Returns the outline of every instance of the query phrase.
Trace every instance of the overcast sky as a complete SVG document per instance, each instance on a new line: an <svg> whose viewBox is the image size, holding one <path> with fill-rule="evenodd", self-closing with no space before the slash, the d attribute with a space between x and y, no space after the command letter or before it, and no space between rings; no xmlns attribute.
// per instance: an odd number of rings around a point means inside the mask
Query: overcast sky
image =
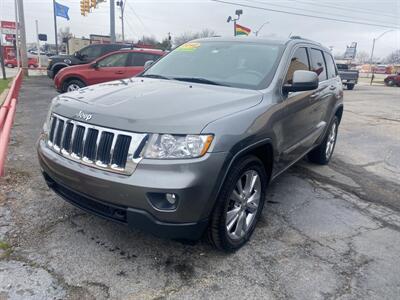
<svg viewBox="0 0 400 300"><path fill-rule="evenodd" d="M332 45L334 53L343 53L347 45L354 41L358 42L358 49L370 53L373 39L391 28L344 23L286 14L241 6L240 4L326 17L400 27L400 0L326 0L322 1L304 0L225 0L239 4L231 5L214 2L210 0L195 1L141 0L126 0L125 15L125 24L126 37L136 39L144 35L152 35L160 39L166 36L170 31L172 36L181 34L185 31L197 32L205 28L213 29L219 35L228 36L233 34L232 23L228 24L226 20L229 15L234 15L235 10L239 8L243 9L243 14L239 23L255 31L265 22L270 21L260 32L258 36L284 38L291 34L298 35L318 41L328 47ZM70 22L62 18L57 18L59 28L69 26L73 34L78 37L87 36L91 33L109 35L109 3L103 3L86 17L80 16L80 0L57 0L59 3L70 7ZM39 20L39 32L48 34L50 42L54 42L54 38L52 0L24 0L25 16L28 42L35 42L35 20ZM376 44L375 53L377 57L384 57L396 49L400 49L400 29L384 35ZM0 20L14 20L14 0L0 0ZM116 21L117 34L122 32L119 17ZM118 9L115 16L119 16Z"/></svg>

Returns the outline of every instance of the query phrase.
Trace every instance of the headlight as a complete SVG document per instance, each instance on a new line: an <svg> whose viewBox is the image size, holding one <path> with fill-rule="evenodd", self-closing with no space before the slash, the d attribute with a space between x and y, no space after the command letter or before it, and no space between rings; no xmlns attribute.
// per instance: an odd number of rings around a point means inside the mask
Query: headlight
<svg viewBox="0 0 400 300"><path fill-rule="evenodd" d="M55 98L53 98L50 104L45 121L43 127L43 133L48 134L50 129L50 122L52 111L54 106L57 101L57 97Z"/></svg>
<svg viewBox="0 0 400 300"><path fill-rule="evenodd" d="M144 151L144 158L159 159L177 159L194 158L203 156L207 151L213 139L213 135L182 135L160 134L153 134L150 139Z"/></svg>

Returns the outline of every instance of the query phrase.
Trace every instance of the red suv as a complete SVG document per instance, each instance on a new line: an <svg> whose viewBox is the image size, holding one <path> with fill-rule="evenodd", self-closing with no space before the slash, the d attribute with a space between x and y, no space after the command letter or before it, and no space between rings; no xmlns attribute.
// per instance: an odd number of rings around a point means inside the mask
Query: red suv
<svg viewBox="0 0 400 300"><path fill-rule="evenodd" d="M390 86L396 86L396 85L400 87L400 71L397 75L393 75L387 76L384 80L385 85Z"/></svg>
<svg viewBox="0 0 400 300"><path fill-rule="evenodd" d="M17 62L16 58L8 58L10 59L5 59L4 62L5 66L10 67L8 68L13 68L17 67ZM31 68L37 68L38 66L38 62L37 58L31 57L29 57L28 60L28 67Z"/></svg>
<svg viewBox="0 0 400 300"><path fill-rule="evenodd" d="M110 53L107 54L91 62L92 63L67 67L60 70L54 78L55 87L60 92L70 92L86 86L109 81L128 78L132 77L140 73L144 70L144 66L147 61L156 61L166 53L162 51L153 49L136 49L132 50L122 50Z"/></svg>

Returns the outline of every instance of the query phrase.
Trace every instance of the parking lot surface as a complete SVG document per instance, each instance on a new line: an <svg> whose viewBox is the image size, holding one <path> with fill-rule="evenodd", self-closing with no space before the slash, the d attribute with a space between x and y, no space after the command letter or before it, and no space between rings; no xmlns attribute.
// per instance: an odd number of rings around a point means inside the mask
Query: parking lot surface
<svg viewBox="0 0 400 300"><path fill-rule="evenodd" d="M21 299L107 299L219 299L223 298L244 299L399 299L400 292L400 89L377 86L357 85L354 91L345 91L345 110L333 159L328 167L312 165L305 160L298 163L270 185L265 208L262 217L250 242L236 253L227 255L214 250L205 240L193 245L157 238L87 214L65 202L48 189L41 176L36 156L35 145L51 98L56 95L50 80L44 77L27 78L23 84L10 146L6 177L0 181L0 298Z"/></svg>

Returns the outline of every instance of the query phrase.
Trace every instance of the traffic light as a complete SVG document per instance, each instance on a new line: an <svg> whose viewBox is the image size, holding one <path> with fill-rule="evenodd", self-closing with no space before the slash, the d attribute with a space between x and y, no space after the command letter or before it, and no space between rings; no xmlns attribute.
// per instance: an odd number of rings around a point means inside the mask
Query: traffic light
<svg viewBox="0 0 400 300"><path fill-rule="evenodd" d="M81 14L82 16L86 16L90 11L90 4L91 4L90 0L81 0L80 2Z"/></svg>

